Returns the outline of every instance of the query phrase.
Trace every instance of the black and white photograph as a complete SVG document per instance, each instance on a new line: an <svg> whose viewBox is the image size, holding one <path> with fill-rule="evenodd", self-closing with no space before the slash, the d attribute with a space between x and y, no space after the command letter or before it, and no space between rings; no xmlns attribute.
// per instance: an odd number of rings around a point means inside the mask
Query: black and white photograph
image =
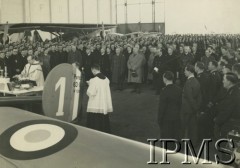
<svg viewBox="0 0 240 168"><path fill-rule="evenodd" d="M206 168L240 168L240 0L0 0L0 168L158 168L183 168L187 167Z"/></svg>

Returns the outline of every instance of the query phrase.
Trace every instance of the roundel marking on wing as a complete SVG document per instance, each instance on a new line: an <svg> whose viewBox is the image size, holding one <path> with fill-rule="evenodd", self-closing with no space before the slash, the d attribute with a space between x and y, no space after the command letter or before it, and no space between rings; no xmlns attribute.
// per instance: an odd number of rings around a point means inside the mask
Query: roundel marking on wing
<svg viewBox="0 0 240 168"><path fill-rule="evenodd" d="M17 124L9 128L3 132L0 136L0 154L8 158L19 160L26 160L35 159L47 156L55 153L65 148L73 142L76 138L78 134L77 130L74 126L63 123L57 121L49 120L32 120Z"/></svg>
<svg viewBox="0 0 240 168"><path fill-rule="evenodd" d="M64 138L65 132L61 127L50 124L33 124L35 125L31 125L24 127L17 131L11 136L10 141L10 145L15 149L24 152L30 152L42 150L50 147L56 144Z"/></svg>

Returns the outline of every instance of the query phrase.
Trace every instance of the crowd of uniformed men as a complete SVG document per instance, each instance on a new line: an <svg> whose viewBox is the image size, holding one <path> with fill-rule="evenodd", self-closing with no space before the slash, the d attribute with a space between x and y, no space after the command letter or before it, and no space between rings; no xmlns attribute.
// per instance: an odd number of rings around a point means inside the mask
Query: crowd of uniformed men
<svg viewBox="0 0 240 168"><path fill-rule="evenodd" d="M220 135L221 131L225 124L233 118L240 118L239 102L240 98L239 82L240 74L240 35L162 35L155 37L113 37L106 39L99 37L89 39L77 38L77 37L70 41L64 41L54 42L46 40L45 42L25 42L0 45L0 65L1 69L6 69L9 77L20 74L24 67L30 59L36 59L41 66L45 79L50 70L59 64L64 63L72 64L78 62L81 71L84 72L86 81L93 77L91 70L92 64L99 64L101 68L101 72L107 76L113 84L114 89L122 91L126 86L125 82L133 83L133 88L132 92L141 93L141 84L146 83L160 95L158 120L160 127L161 136L167 138L190 137L196 143L204 137L212 137L215 129L215 135ZM180 125L182 129L179 131Z"/></svg>

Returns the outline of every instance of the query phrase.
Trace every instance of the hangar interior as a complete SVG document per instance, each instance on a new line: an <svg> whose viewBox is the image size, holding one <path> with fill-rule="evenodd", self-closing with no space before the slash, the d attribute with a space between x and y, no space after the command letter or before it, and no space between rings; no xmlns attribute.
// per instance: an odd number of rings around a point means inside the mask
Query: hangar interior
<svg viewBox="0 0 240 168"><path fill-rule="evenodd" d="M97 167L99 162L101 168L122 167L146 167L146 160L149 156L149 138L160 139L164 133L172 138L184 138L188 136L197 141L194 146L199 150L201 140L205 138L211 138L214 142L223 135L228 138L236 138L238 148L233 148L232 142L227 141L225 154L240 153L240 107L238 101L240 97L240 0L0 0L0 167L2 162L17 165L12 167L29 168L36 167L43 163L42 168L49 168L48 164L64 168L73 163L77 166L88 167ZM99 130L108 134L89 129L94 120L89 114L96 112L94 108L89 108L89 102L98 92L90 87L92 79L107 80L107 89L108 101L99 98L100 105L107 102L110 107L99 112L104 112L103 122L108 130ZM48 150L41 150L41 146L31 146L27 149L15 142L10 143L11 136L16 141L19 135L25 145L37 141ZM182 147L173 159L174 165L180 168L184 152ZM197 96L193 95L195 103L191 104L193 99L184 101L193 87L197 90ZM209 149L211 162L215 159L215 147L212 142ZM163 94L168 85L175 86L174 91L169 94ZM156 149L156 154L162 157L161 150L162 144L158 143ZM186 83L193 78L195 82L189 91ZM180 113L185 110L190 110L194 115L187 114L180 117ZM30 75L30 70L39 72L37 79ZM200 77L203 72L208 73L202 82ZM44 123L44 130L34 125ZM72 35L63 40L64 33ZM169 116L165 114L166 108L170 108ZM51 134L56 136L55 141L51 141ZM53 144L44 144L44 138ZM99 137L99 142L105 142L100 145L95 142ZM88 156L93 156L97 160L93 161ZM17 39L13 43L9 37ZM5 144L12 149L5 148ZM208 167L215 167L214 163ZM70 136L69 141L65 135ZM15 30L17 35L12 35ZM171 94L175 96L166 97Z"/></svg>
<svg viewBox="0 0 240 168"><path fill-rule="evenodd" d="M238 8L240 2L236 0L210 0L212 1L204 0L199 1L197 0L183 0L179 1L175 0L41 0L37 1L25 0L0 0L0 23L4 24L5 22L12 23L70 23L111 24L152 23L150 24L159 23L163 23L165 24L164 28L166 34L198 34L239 33L239 24L238 19L240 15Z"/></svg>

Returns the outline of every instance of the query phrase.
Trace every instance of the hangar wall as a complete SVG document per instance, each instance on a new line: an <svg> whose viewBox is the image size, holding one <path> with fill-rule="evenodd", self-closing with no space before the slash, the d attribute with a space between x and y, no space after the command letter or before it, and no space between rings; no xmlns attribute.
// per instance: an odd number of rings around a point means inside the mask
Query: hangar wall
<svg viewBox="0 0 240 168"><path fill-rule="evenodd" d="M105 24L116 24L116 10L115 8L116 4L116 0L0 0L0 23L6 23L7 21L10 23L86 23L101 24L102 22Z"/></svg>
<svg viewBox="0 0 240 168"><path fill-rule="evenodd" d="M165 24L164 26L165 18L165 0L117 0L117 14L116 12L117 17L118 29L117 28L118 33L131 33L136 31L151 32L158 32L165 33Z"/></svg>
<svg viewBox="0 0 240 168"><path fill-rule="evenodd" d="M201 34L220 33L240 33L240 9L239 11L240 4L240 0L166 0L166 9L165 14L166 20L165 18L166 33L169 34L179 33L186 34L193 33L191 34L197 33Z"/></svg>
<svg viewBox="0 0 240 168"><path fill-rule="evenodd" d="M21 0L20 1L10 0L0 0L0 19L1 23L6 23L6 21L13 21L19 23L23 21L23 17L24 13L23 8L23 4ZM14 6L11 4L15 4Z"/></svg>
<svg viewBox="0 0 240 168"><path fill-rule="evenodd" d="M127 24L119 24L117 28L117 32L119 33L126 34L134 32L141 32L139 31L146 32L159 32L163 34L165 34L165 24L163 23L154 23L156 24L150 23L131 23Z"/></svg>
<svg viewBox="0 0 240 168"><path fill-rule="evenodd" d="M165 18L164 14L165 8L164 10L165 4L164 6L166 0L117 0L117 20L119 24L126 23L163 23Z"/></svg>
<svg viewBox="0 0 240 168"><path fill-rule="evenodd" d="M153 19L155 16L155 23L165 23L165 34L201 34L224 33L240 33L240 12L239 8L240 4L240 0L118 0L117 7L118 23L122 24L123 23L127 24L132 23L153 23ZM151 7L155 6L155 10ZM155 5L153 5L154 1Z"/></svg>
<svg viewBox="0 0 240 168"><path fill-rule="evenodd" d="M240 12L239 8L240 4L240 0L0 0L0 23L6 23L7 21L10 23L96 23L100 24L103 22L106 24L147 23L153 23L153 16L155 17L155 23L165 23L165 34L193 34L198 33L198 34L221 33L240 33ZM155 4L155 10L153 15L153 1Z"/></svg>

